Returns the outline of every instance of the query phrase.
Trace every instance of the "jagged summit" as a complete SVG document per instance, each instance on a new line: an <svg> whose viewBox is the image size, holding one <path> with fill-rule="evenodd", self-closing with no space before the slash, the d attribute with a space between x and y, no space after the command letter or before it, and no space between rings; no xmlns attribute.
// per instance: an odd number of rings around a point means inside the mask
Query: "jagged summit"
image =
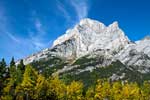
<svg viewBox="0 0 150 100"><path fill-rule="evenodd" d="M114 29L120 28L119 27L119 25L117 21L114 22L107 27Z"/></svg>
<svg viewBox="0 0 150 100"><path fill-rule="evenodd" d="M48 49L46 49L25 59L24 58L24 63L27 64L38 61L46 61L50 59L53 59L60 58L66 61L74 61L83 57L86 56L89 58L96 59L93 63L97 64L94 66L105 66L109 65L114 61L118 60L122 62L124 64L130 66L130 65L137 66L145 66L141 68L137 67L137 71L144 73L150 72L150 38L148 37L142 40L137 41L134 43L130 42L130 41L123 31L119 28L118 22L116 21L111 24L107 26L102 23L98 21L87 18L81 20L78 24L74 26L74 28L67 30L66 33L55 40L52 47ZM94 68L95 67L91 67L87 66L88 68L87 70ZM65 68L60 71L68 70L66 66ZM73 68L73 66L72 66L68 68Z"/></svg>
<svg viewBox="0 0 150 100"><path fill-rule="evenodd" d="M85 18L83 19L76 25L75 26L73 29L68 29L65 34L57 38L53 43L53 47L57 45L63 43L61 42L65 42L65 41L70 39L71 38L78 37L80 33L81 34L84 32L81 32L85 30L89 31L86 29L90 29L90 30L95 32L93 33L94 32L89 33L92 35L93 35L95 33L103 34L105 33L106 35L107 33L103 31L107 31L106 30L110 32L111 31L120 30L119 27L118 22L116 21L111 24L107 27L102 23L98 21L90 19L91 18ZM124 34L123 31L122 34ZM87 31L86 33L88 33Z"/></svg>
<svg viewBox="0 0 150 100"><path fill-rule="evenodd" d="M63 43L66 41L70 40L74 40L74 42L76 46L76 52L77 56L81 56L85 54L86 53L88 53L97 49L110 49L118 51L118 49L123 47L124 45L128 44L129 40L128 39L125 35L123 31L118 27L118 22L115 22L111 24L107 27L102 23L92 19L86 18L87 19L82 19L73 29L67 30L67 32L54 41L53 46L53 47Z"/></svg>
<svg viewBox="0 0 150 100"><path fill-rule="evenodd" d="M82 19L79 23L80 24L77 24L77 26L80 25L80 26L85 25L91 25L92 26L94 24L98 25L103 28L106 27L103 23L99 22L99 21L88 18L86 18Z"/></svg>
<svg viewBox="0 0 150 100"><path fill-rule="evenodd" d="M88 28L92 27L96 29L96 28L99 29L104 29L106 26L102 23L95 20L93 20L89 18L85 18L83 19L76 25L75 26L73 29L68 29L65 34L57 38L53 43L53 47L57 45L62 43L63 42L64 42L69 39L74 37L78 36L80 36L78 35L82 33L80 31L85 30L82 28Z"/></svg>
<svg viewBox="0 0 150 100"><path fill-rule="evenodd" d="M53 47L57 46L62 44L69 40L71 41L71 43L67 42L68 43L70 43L66 45L71 45L71 49L70 46L68 49L68 46L62 49L61 49L60 45L59 47L60 50L58 51L59 53L64 55L65 57L69 57L74 56L79 57L91 52L92 52L98 49L102 49L106 50L107 49L111 49L113 53L113 51L117 51L117 52L122 48L129 43L129 41L127 37L126 37L124 33L118 26L118 22L115 22L111 24L107 27L102 23L92 19L86 18L87 19L82 19L74 28L69 30L63 35L54 41ZM69 55L67 52L65 51L69 51Z"/></svg>

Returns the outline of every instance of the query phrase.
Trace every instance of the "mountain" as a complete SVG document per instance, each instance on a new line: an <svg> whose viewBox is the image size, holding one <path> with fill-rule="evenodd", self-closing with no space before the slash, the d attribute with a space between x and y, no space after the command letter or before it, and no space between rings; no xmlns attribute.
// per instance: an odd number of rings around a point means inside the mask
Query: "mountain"
<svg viewBox="0 0 150 100"><path fill-rule="evenodd" d="M55 50L58 50L60 56L62 56L68 58L76 57L78 58L87 54L91 52L93 52L99 49L106 50L117 51L123 47L128 44L129 41L120 28L119 30L118 24L119 23L115 22L107 27L103 24L97 21L92 20L88 19L85 19L81 20L79 24L78 24L72 29L67 31L66 34L65 34L57 39L56 41L55 39L53 46ZM63 46L65 47L64 49L62 45L65 43L67 43L68 44ZM71 46L68 46L69 45Z"/></svg>
<svg viewBox="0 0 150 100"><path fill-rule="evenodd" d="M48 48L30 56L24 59L23 60L25 64L31 64L41 72L48 76L48 75L53 74L58 74L62 76L66 75L67 77L71 76L70 77L78 80L82 78L83 80L87 81L88 79L86 78L91 77L91 73L96 73L99 77L108 78L112 80L120 80L118 79L125 80L136 81L149 79L150 71L150 38L148 37L145 38L141 40L135 42L131 42L125 34L119 27L118 22L115 22L107 26L100 22L87 18L85 18L80 21L75 27L66 31L66 33L55 40L52 47ZM18 65L19 61L15 63Z"/></svg>

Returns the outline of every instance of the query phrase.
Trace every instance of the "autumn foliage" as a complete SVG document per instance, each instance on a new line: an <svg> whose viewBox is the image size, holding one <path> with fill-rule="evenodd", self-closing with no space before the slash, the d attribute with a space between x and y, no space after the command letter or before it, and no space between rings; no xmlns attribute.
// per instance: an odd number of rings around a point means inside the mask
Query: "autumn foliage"
<svg viewBox="0 0 150 100"><path fill-rule="evenodd" d="M64 80L59 79L58 75L51 76L48 78L45 77L29 65L25 66L25 70L19 69L14 65L10 67L9 74L10 74L8 78L3 79L3 85L1 89L1 93L0 100L150 100L150 82L146 81L141 85L139 85L136 83L122 82L123 81L110 82L105 79L98 79L95 85L89 86L91 87L86 88L82 82L82 80L80 81L73 81L69 83L65 84Z"/></svg>

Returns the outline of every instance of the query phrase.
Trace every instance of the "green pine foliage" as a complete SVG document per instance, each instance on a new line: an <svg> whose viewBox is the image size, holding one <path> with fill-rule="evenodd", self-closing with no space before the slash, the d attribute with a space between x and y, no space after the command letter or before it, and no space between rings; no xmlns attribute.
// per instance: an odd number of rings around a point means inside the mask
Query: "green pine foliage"
<svg viewBox="0 0 150 100"><path fill-rule="evenodd" d="M10 66L15 66L15 61L13 56L12 59L10 63Z"/></svg>
<svg viewBox="0 0 150 100"><path fill-rule="evenodd" d="M0 62L0 96L2 93L2 89L4 86L4 81L7 75L6 68L7 70L6 65L6 63L4 57Z"/></svg>

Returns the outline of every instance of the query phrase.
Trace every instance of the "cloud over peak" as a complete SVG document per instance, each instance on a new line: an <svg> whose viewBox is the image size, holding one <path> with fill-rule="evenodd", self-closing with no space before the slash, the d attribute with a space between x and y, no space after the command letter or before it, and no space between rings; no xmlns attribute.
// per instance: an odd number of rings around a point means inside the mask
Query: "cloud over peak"
<svg viewBox="0 0 150 100"><path fill-rule="evenodd" d="M76 21L75 23L79 22L81 19L88 17L88 11L90 8L89 1L87 0L64 0L63 4L60 0L58 0L56 1L58 10L63 14L63 17L65 17L67 21L71 22L75 17ZM74 8L72 10L68 10L67 8L68 6L66 5L68 5L72 8ZM73 16L74 15L76 16Z"/></svg>
<svg viewBox="0 0 150 100"><path fill-rule="evenodd" d="M70 4L71 2L71 4L74 8L76 12L78 19L78 21L84 18L88 17L88 15L89 5L87 0L81 0L83 1L79 0L71 0Z"/></svg>

